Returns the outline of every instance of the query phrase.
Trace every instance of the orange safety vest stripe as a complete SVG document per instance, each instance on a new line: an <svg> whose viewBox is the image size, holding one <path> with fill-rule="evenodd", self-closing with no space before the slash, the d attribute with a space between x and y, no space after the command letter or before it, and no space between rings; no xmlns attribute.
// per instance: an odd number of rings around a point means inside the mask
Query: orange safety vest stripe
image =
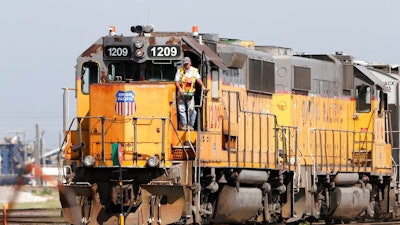
<svg viewBox="0 0 400 225"><path fill-rule="evenodd" d="M182 68L181 67L180 72L182 75L182 83L183 91L186 92L195 92L195 88L194 87L195 83L195 79L194 76L191 78L187 79L184 73L184 68Z"/></svg>

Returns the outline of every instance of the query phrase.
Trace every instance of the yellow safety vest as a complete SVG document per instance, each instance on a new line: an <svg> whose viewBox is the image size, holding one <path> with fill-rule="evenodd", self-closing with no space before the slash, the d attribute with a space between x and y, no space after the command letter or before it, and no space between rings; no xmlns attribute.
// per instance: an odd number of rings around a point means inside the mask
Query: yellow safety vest
<svg viewBox="0 0 400 225"><path fill-rule="evenodd" d="M184 68L182 68L181 67L180 72L182 75L182 87L184 94L184 95L188 95L193 96L193 95L195 91L195 84L196 80L194 76L191 78L186 78Z"/></svg>

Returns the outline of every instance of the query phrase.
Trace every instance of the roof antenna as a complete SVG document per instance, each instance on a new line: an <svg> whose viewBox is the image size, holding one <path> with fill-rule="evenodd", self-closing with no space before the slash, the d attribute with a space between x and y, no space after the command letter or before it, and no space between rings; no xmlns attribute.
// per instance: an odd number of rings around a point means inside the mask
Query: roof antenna
<svg viewBox="0 0 400 225"><path fill-rule="evenodd" d="M149 0L148 12L148 16L147 20L148 20L147 24L148 24L152 23L150 21L151 7L151 0Z"/></svg>

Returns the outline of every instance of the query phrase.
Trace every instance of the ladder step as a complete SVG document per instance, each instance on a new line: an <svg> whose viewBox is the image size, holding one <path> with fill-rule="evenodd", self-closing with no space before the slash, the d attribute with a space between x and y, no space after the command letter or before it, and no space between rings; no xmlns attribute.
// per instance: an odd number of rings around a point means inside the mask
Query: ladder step
<svg viewBox="0 0 400 225"><path fill-rule="evenodd" d="M172 146L172 149L191 149L191 147L189 146Z"/></svg>

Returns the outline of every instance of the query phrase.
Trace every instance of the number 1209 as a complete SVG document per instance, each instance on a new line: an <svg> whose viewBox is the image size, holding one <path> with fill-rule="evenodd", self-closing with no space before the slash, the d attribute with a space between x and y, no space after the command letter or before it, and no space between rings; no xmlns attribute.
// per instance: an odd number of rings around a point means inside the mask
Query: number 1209
<svg viewBox="0 0 400 225"><path fill-rule="evenodd" d="M148 50L149 57L178 57L180 54L180 49L176 46L150 46Z"/></svg>
<svg viewBox="0 0 400 225"><path fill-rule="evenodd" d="M108 57L129 57L131 53L130 48L127 46L107 46L105 50L105 55Z"/></svg>

